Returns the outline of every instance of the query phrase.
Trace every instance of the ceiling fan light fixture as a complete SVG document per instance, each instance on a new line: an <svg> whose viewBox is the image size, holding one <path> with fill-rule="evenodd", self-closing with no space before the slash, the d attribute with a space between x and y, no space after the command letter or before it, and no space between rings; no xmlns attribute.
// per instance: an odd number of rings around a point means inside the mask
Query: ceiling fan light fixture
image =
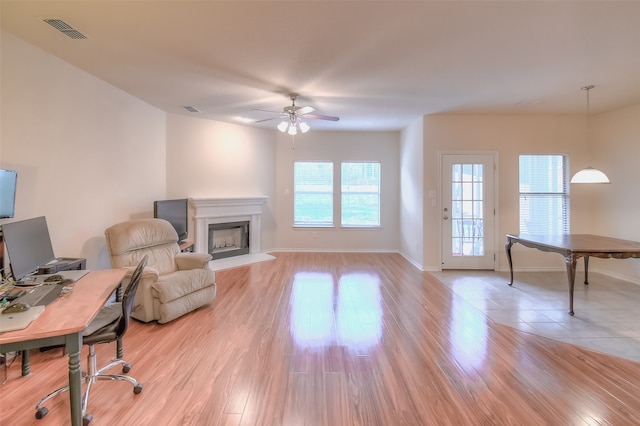
<svg viewBox="0 0 640 426"><path fill-rule="evenodd" d="M296 93L290 93L291 105L284 107L281 112L260 109L256 111L275 113L279 116L254 121L260 123L276 119L282 120L276 127L279 131L293 136L299 133L306 133L312 128L302 119L314 119L334 121L339 121L339 117L335 116L331 116L313 113L317 108L310 106L298 107L295 102L298 96Z"/></svg>
<svg viewBox="0 0 640 426"><path fill-rule="evenodd" d="M286 121L281 121L283 122L279 123L277 127L279 131L283 132L284 133L287 129L289 125L290 124Z"/></svg>

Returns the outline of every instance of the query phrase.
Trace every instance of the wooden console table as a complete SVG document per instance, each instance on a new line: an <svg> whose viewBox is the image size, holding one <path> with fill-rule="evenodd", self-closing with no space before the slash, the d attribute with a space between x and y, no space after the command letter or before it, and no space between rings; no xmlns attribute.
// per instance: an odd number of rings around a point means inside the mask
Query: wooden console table
<svg viewBox="0 0 640 426"><path fill-rule="evenodd" d="M629 258L640 258L640 242L587 234L544 235L507 234L507 239L505 247L510 269L510 280L509 285L513 285L513 270L511 248L514 243L519 243L525 246L547 252L561 253L565 258L569 288L569 314L573 316L573 299L576 264L578 258L584 257L585 269L585 279L584 284L588 284L588 271L589 257L624 259Z"/></svg>

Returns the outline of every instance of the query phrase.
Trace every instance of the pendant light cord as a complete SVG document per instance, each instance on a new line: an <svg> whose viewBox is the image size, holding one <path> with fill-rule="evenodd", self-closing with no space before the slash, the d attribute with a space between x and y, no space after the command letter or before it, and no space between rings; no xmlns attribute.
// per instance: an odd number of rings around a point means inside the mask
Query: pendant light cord
<svg viewBox="0 0 640 426"><path fill-rule="evenodd" d="M586 90L587 96L587 166L589 167L591 166L590 159L590 154L592 138L591 130L590 97L590 90L594 88L594 85L583 86L581 90Z"/></svg>

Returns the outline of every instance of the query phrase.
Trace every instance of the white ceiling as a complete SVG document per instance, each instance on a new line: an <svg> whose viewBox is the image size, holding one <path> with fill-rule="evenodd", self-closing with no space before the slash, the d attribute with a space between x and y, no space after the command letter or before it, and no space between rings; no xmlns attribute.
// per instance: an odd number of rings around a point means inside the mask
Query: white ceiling
<svg viewBox="0 0 640 426"><path fill-rule="evenodd" d="M261 119L271 116L253 109L278 110L290 103L287 94L293 91L301 94L297 104L317 107L317 113L340 116L340 122L311 121L312 129L345 130L399 130L422 115L440 113L586 113L586 93L579 88L592 83L591 112L596 113L640 103L640 1L333 1L151 1L56 1L0 1L1 28L167 112L191 115L182 106L193 106L202 111L196 116L239 124L238 117ZM43 22L44 18L59 18L88 37L84 40L73 40ZM261 125L274 128L278 121L268 121Z"/></svg>

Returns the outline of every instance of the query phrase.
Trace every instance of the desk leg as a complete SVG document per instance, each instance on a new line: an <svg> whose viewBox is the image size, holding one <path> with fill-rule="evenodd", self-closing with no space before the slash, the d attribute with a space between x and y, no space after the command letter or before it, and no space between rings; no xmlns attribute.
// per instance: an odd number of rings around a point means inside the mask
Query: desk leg
<svg viewBox="0 0 640 426"><path fill-rule="evenodd" d="M69 359L69 390L71 418L71 424L74 426L80 426L83 424L82 415L82 386L80 353L82 342L82 337L81 333L66 335L66 348Z"/></svg>
<svg viewBox="0 0 640 426"><path fill-rule="evenodd" d="M584 256L585 275L585 277L584 284L587 285L589 284L588 279L588 274L589 260L589 256Z"/></svg>
<svg viewBox="0 0 640 426"><path fill-rule="evenodd" d="M22 370L21 372L22 376L26 376L30 375L30 353L28 349L26 349L21 351L21 362Z"/></svg>
<svg viewBox="0 0 640 426"><path fill-rule="evenodd" d="M575 280L576 260L573 255L571 255L566 257L566 263L568 279L569 289L569 314L573 316L574 315L573 304L574 286Z"/></svg>
<svg viewBox="0 0 640 426"><path fill-rule="evenodd" d="M513 270L512 261L511 248L513 244L513 242L509 238L505 244L505 248L508 261L510 269L510 278L509 285L511 286L513 283Z"/></svg>

